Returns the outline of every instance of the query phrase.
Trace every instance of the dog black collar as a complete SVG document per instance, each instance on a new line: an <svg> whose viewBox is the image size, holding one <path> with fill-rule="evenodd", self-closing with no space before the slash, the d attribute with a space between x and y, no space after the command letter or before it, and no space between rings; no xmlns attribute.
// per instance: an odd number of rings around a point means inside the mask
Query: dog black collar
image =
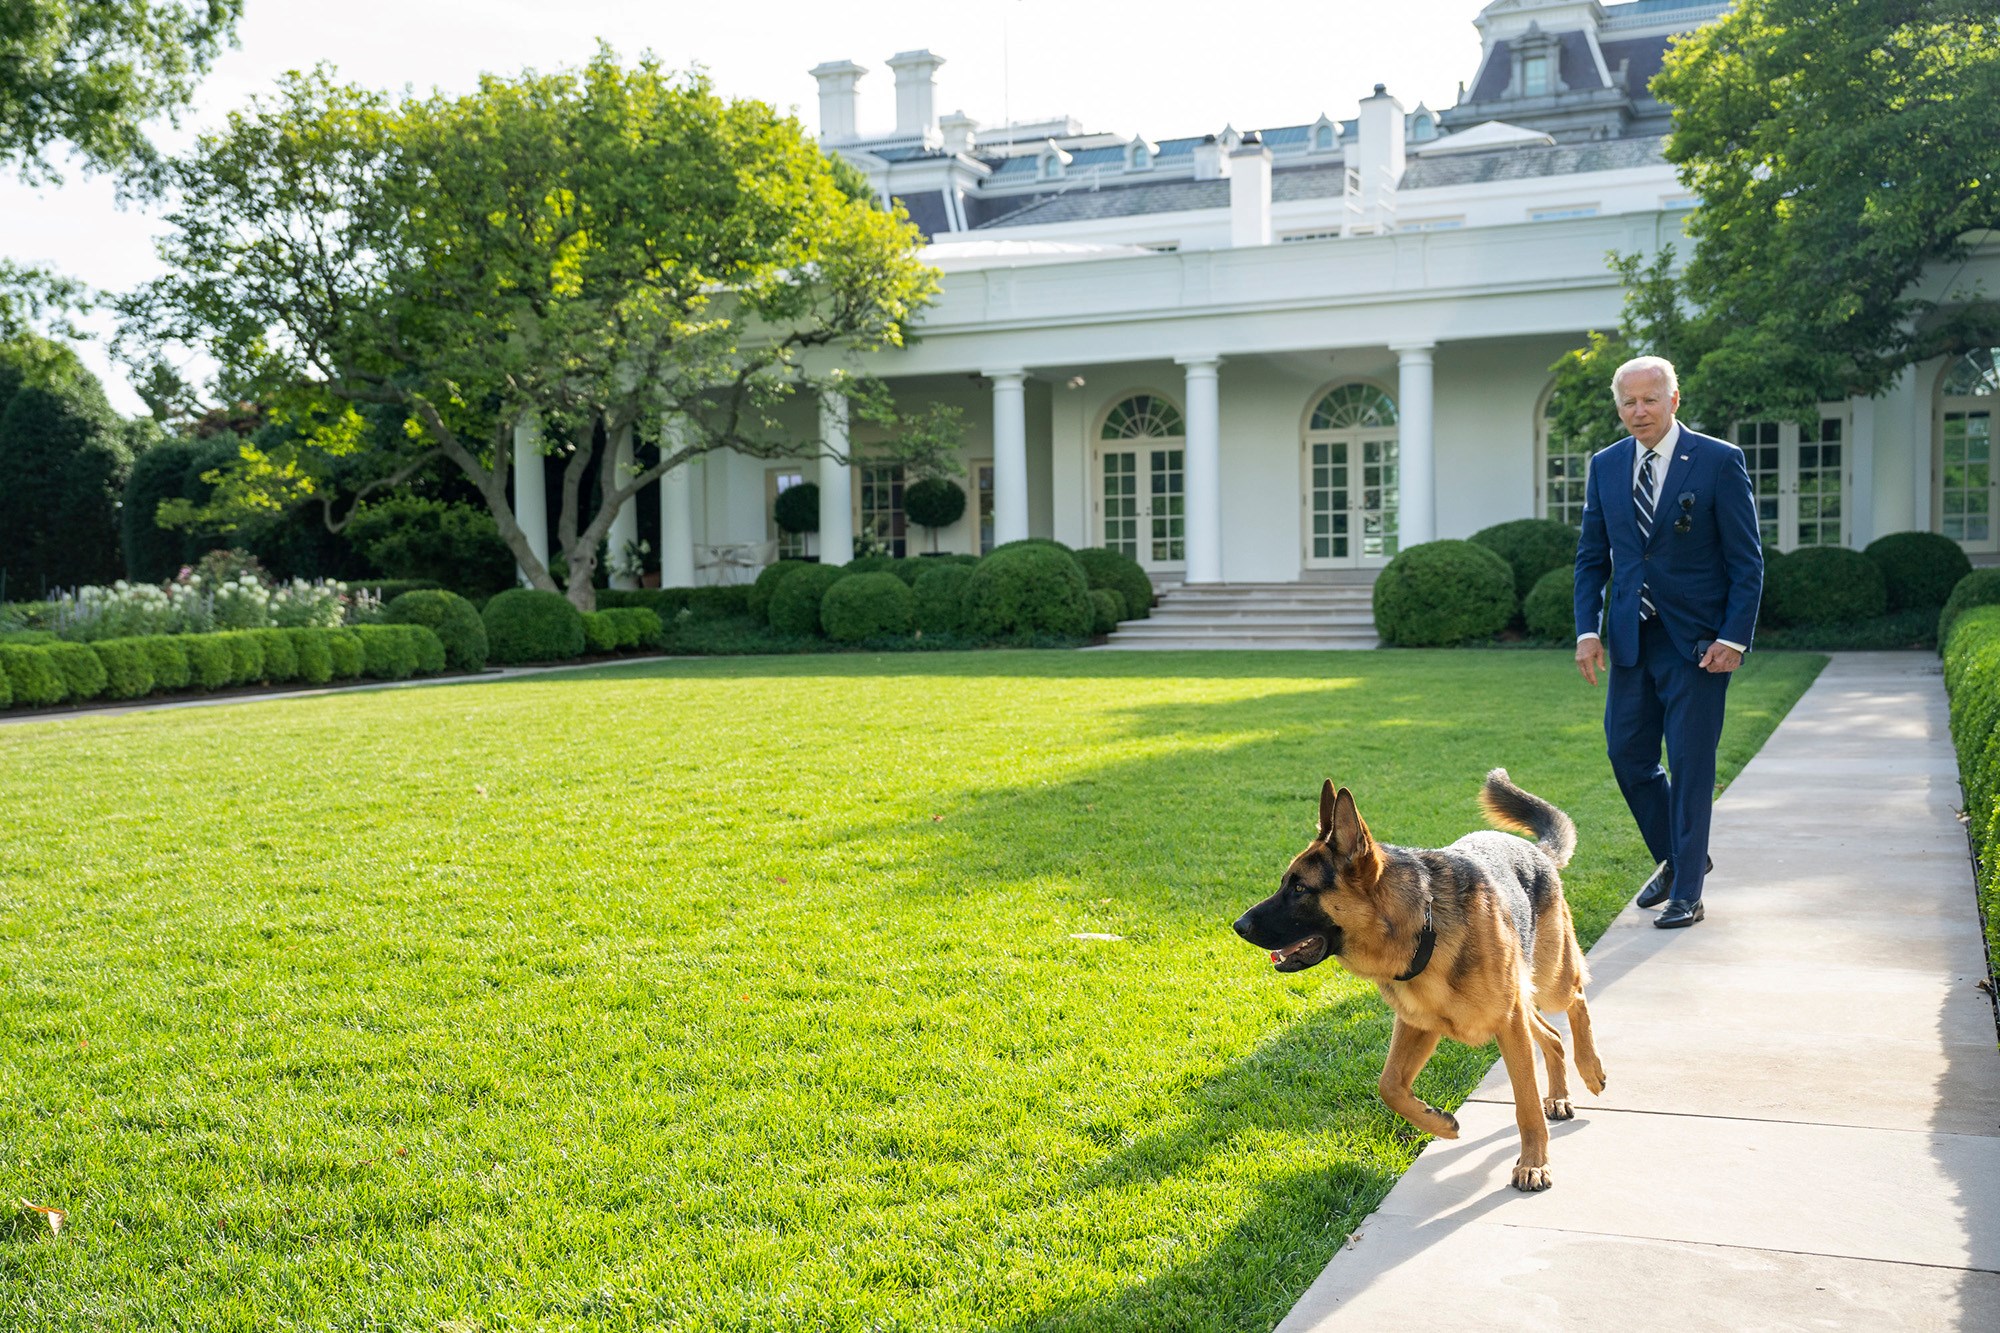
<svg viewBox="0 0 2000 1333"><path fill-rule="evenodd" d="M1431 907L1426 903L1423 927L1419 935L1416 949L1408 969L1393 979L1400 982L1412 980L1424 971L1431 960L1436 943L1436 934Z"/></svg>

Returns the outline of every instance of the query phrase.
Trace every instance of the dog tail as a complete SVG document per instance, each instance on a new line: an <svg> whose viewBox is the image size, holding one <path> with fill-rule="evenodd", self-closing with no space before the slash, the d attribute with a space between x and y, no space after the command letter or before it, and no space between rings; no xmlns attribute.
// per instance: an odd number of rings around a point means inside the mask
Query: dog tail
<svg viewBox="0 0 2000 1333"><path fill-rule="evenodd" d="M1489 820L1498 827L1529 833L1558 869L1567 865L1576 847L1576 827L1565 813L1550 803L1523 790L1511 782L1505 768L1496 768L1488 772L1479 799Z"/></svg>

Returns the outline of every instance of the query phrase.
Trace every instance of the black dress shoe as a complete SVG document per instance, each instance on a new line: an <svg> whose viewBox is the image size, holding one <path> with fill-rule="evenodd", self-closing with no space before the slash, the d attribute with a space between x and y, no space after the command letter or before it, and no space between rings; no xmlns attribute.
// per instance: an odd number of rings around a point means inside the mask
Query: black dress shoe
<svg viewBox="0 0 2000 1333"><path fill-rule="evenodd" d="M1667 902L1665 908L1653 923L1658 928L1681 928L1689 926L1704 919L1705 915L1703 904L1700 900L1691 901L1674 899Z"/></svg>
<svg viewBox="0 0 2000 1333"><path fill-rule="evenodd" d="M1639 908L1650 908L1671 899L1674 882L1674 876L1671 863L1662 861L1654 873L1642 887L1634 901ZM1713 867L1712 858L1705 857L1705 873L1712 873Z"/></svg>

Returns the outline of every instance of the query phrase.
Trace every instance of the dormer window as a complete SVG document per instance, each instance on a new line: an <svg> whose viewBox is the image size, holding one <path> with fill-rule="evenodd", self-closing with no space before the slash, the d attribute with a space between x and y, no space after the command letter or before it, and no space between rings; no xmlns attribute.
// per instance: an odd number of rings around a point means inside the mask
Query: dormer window
<svg viewBox="0 0 2000 1333"><path fill-rule="evenodd" d="M1156 147L1140 136L1128 145L1126 153L1126 166L1128 170L1135 171L1149 170L1152 166Z"/></svg>
<svg viewBox="0 0 2000 1333"><path fill-rule="evenodd" d="M1315 127L1315 136L1314 147L1320 151L1331 151L1335 145L1335 129L1330 123L1321 123Z"/></svg>
<svg viewBox="0 0 2000 1333"><path fill-rule="evenodd" d="M1549 93L1549 61L1547 55L1530 55L1522 59L1522 91L1525 96L1543 96Z"/></svg>
<svg viewBox="0 0 2000 1333"><path fill-rule="evenodd" d="M1067 167L1073 159L1073 155L1060 148L1053 140L1048 140L1038 159L1038 179L1046 181L1063 179Z"/></svg>
<svg viewBox="0 0 2000 1333"><path fill-rule="evenodd" d="M1407 135L1409 142L1425 142L1438 138L1438 119L1427 107L1420 105L1416 112L1410 118Z"/></svg>

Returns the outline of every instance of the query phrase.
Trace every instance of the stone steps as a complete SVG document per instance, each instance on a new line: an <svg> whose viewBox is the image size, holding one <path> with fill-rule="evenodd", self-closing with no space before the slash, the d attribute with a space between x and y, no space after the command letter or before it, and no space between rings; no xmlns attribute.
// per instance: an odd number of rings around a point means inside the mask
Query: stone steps
<svg viewBox="0 0 2000 1333"><path fill-rule="evenodd" d="M1379 644L1372 616L1372 585L1359 582L1335 584L1234 584L1179 586L1163 592L1149 619L1123 622L1103 647L1123 650L1214 649L1275 650L1337 650L1374 648Z"/></svg>

